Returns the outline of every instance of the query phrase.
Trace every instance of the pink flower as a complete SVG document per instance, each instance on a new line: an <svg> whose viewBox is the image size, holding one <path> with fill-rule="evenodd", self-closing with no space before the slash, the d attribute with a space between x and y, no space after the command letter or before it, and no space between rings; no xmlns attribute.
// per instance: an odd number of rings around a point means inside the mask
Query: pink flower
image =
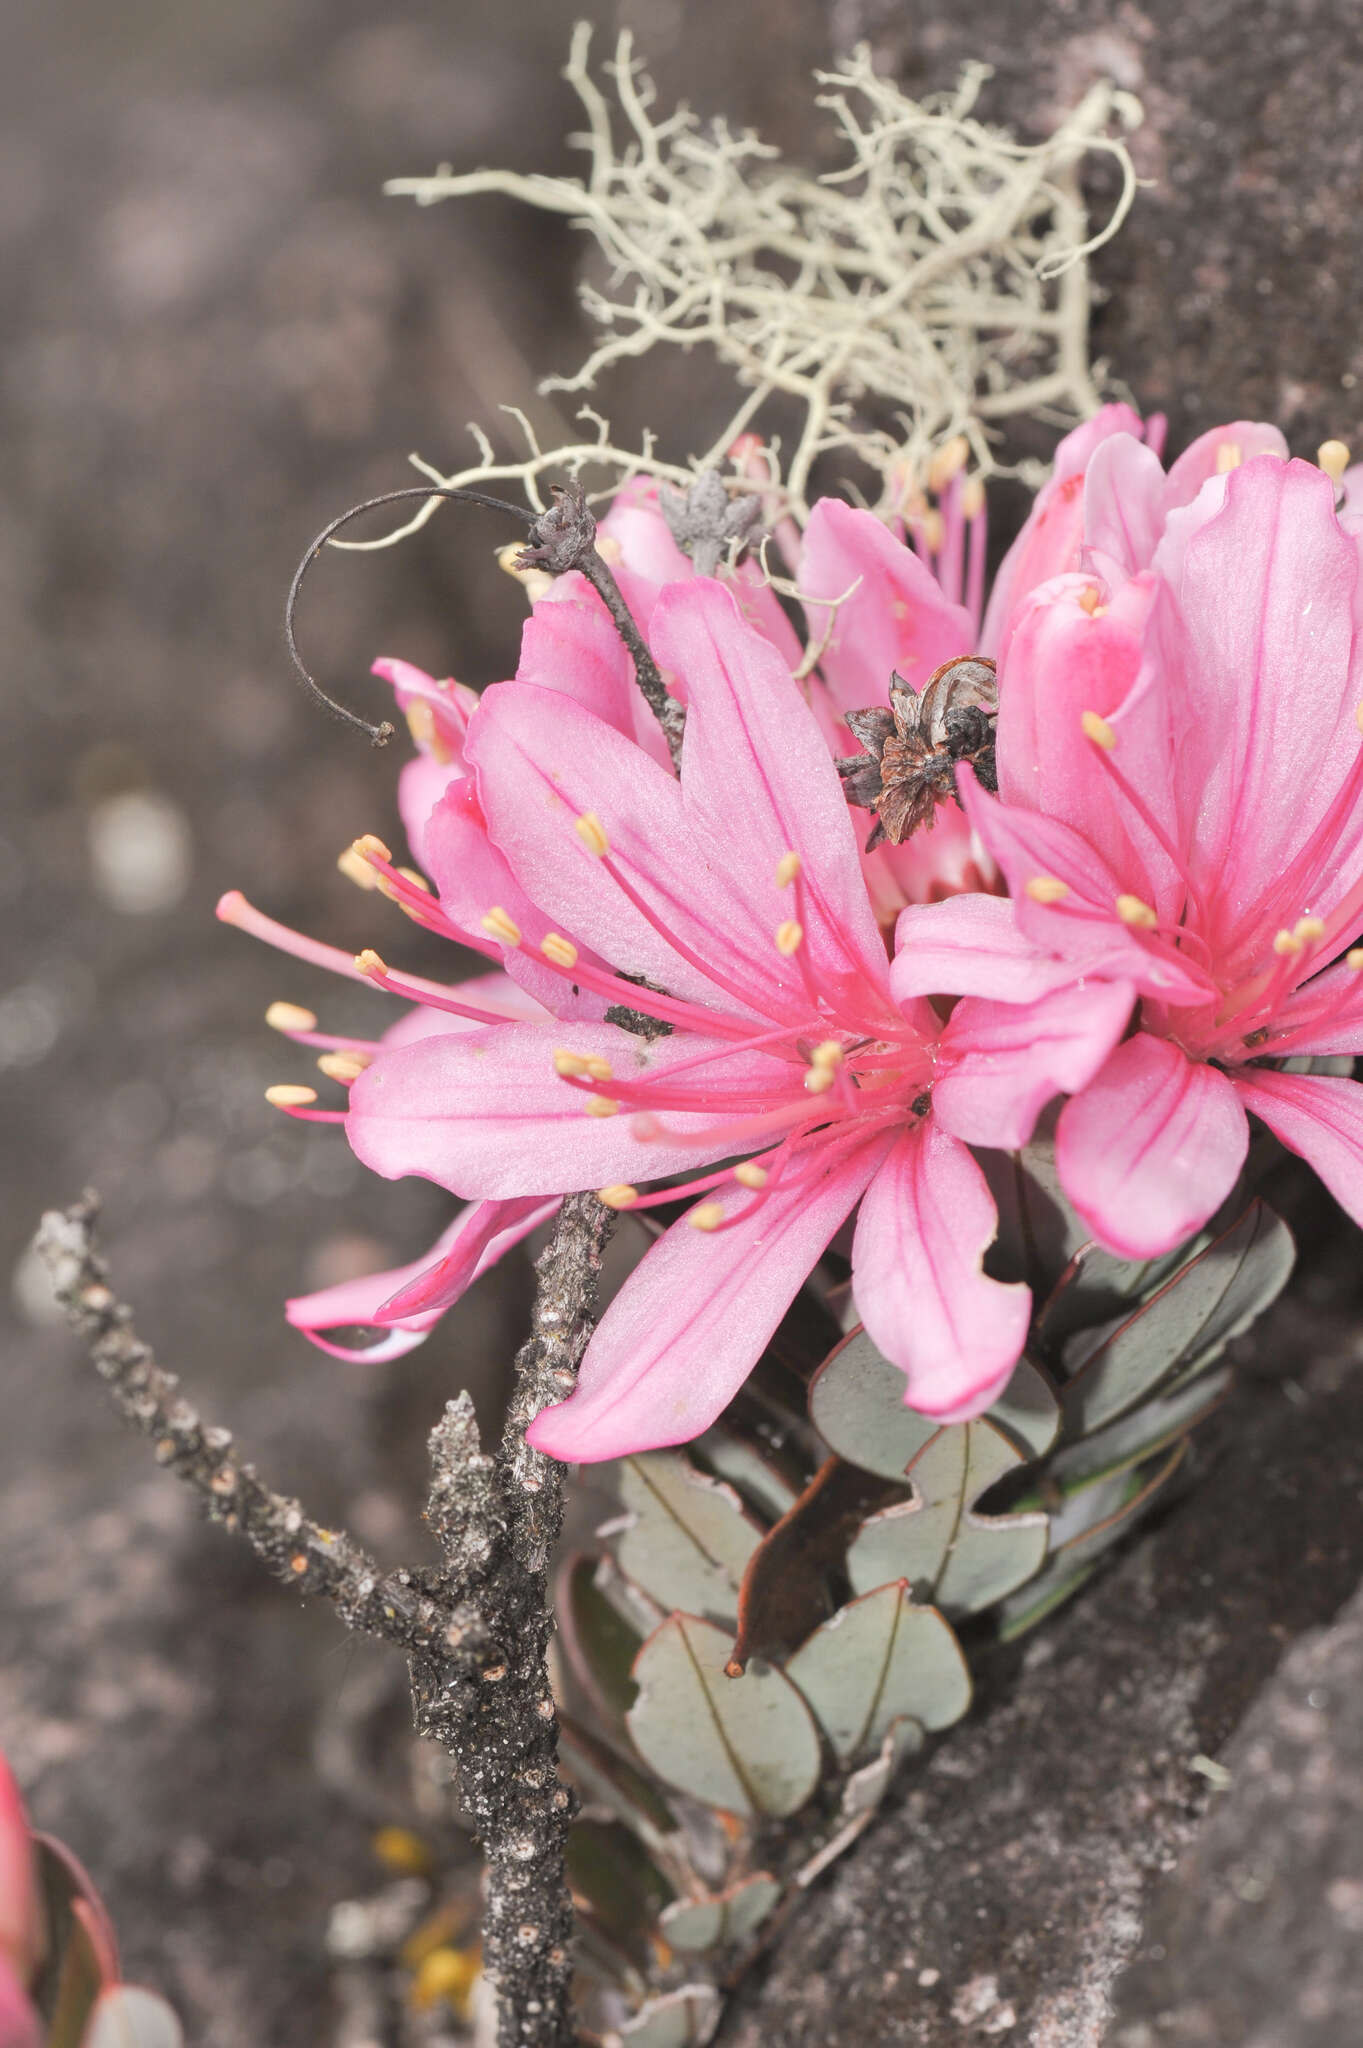
<svg viewBox="0 0 1363 2048"><path fill-rule="evenodd" d="M1062 974L1034 1002L963 1001L945 1024L928 1003L902 995L866 890L854 826L819 723L792 688L788 665L715 580L692 578L664 587L650 612L650 639L688 708L681 779L610 717L609 661L581 669L596 613L568 602L538 608L546 680L499 684L485 693L465 741L473 781L453 785L427 827L427 852L448 934L497 941L513 974L563 1020L503 1022L384 1048L354 1083L347 1129L357 1156L385 1177L419 1173L478 1203L528 1203L595 1186L618 1208L644 1209L701 1198L648 1253L600 1322L572 1399L537 1418L530 1440L558 1457L595 1460L695 1436L731 1398L831 1238L860 1203L851 1254L858 1311L928 1413L972 1413L987 1404L1019 1356L1030 1314L1027 1290L994 1282L980 1265L997 1218L970 1144L1020 1145L1049 1098L1087 1083L1124 1030L1134 992L1114 979L1072 989ZM424 1312L434 1295L406 1288L375 1319ZM621 1025L628 1016L672 1027L653 1037Z"/></svg>
<svg viewBox="0 0 1363 2048"><path fill-rule="evenodd" d="M997 800L960 778L970 819L1009 882L1012 904L952 904L906 912L899 928L904 987L1000 992L1004 942L1015 946L1016 990L1046 986L1049 974L1115 975L1141 992L1140 1027L1060 1113L1057 1164L1069 1196L1102 1243L1129 1257L1153 1256L1198 1230L1231 1190L1246 1155L1251 1112L1312 1165L1352 1216L1363 1222L1363 1091L1350 1079L1287 1072L1264 1061L1363 1053L1363 950L1349 951L1363 929L1363 653L1359 537L1337 518L1331 481L1313 466L1262 456L1203 483L1192 503L1167 512L1145 569L1145 544L1094 550L1095 574L1051 579L1016 616L1001 681ZM1104 453L1090 464L1086 497Z"/></svg>

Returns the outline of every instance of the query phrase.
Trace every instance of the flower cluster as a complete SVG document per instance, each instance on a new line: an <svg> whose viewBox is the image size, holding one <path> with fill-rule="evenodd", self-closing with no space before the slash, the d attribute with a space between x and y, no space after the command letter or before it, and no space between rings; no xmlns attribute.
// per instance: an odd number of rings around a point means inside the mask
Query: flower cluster
<svg viewBox="0 0 1363 2048"><path fill-rule="evenodd" d="M360 1160L384 1176L426 1175L469 1203L424 1261L289 1304L291 1320L315 1337L358 1322L385 1333L368 1357L410 1349L478 1274L577 1189L644 1218L685 1206L643 1255L591 1339L575 1394L534 1422L530 1441L558 1458L594 1460L695 1437L734 1396L815 1264L848 1224L855 1310L922 1412L957 1420L987 1407L1019 1359L1032 1315L1028 1290L985 1269L998 1218L979 1154L1019 1149L1057 1096L1056 1163L1065 1192L1100 1244L1131 1258L1173 1249L1217 1211L1241 1172L1252 1114L1311 1163L1348 1210L1363 1221L1363 1095L1351 1079L1300 1072L1304 1057L1363 1051L1363 775L1360 532L1338 443L1315 466L1291 460L1276 429L1240 422L1206 435L1164 471L1156 425L1112 405L1068 438L984 604L984 493L949 449L898 529L835 499L818 500L803 532L777 530L808 629L807 646L757 563L702 574L676 543L650 486L631 485L602 525L602 550L686 720L678 774L602 602L578 574L561 576L533 606L515 678L474 696L395 662L381 663L420 749L400 793L416 874L373 838L356 841L350 863L421 924L485 955L495 971L445 988L288 934L232 895L225 918L412 1003L375 1042L334 1041L288 1004L271 1017L350 1089L346 1133ZM972 688L956 713L943 674L966 657ZM311 1090L280 1088L279 1106L316 1118Z"/></svg>

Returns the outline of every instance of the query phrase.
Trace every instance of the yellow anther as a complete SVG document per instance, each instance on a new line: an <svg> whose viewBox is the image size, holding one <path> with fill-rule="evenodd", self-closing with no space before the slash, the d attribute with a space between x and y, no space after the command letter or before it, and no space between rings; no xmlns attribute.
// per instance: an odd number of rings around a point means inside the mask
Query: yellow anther
<svg viewBox="0 0 1363 2048"><path fill-rule="evenodd" d="M392 865L392 854L386 844L373 833L361 835L352 844L352 850L357 857L370 862L379 861Z"/></svg>
<svg viewBox="0 0 1363 2048"><path fill-rule="evenodd" d="M318 1021L316 1015L306 1008L283 1001L275 1001L270 1004L265 1014L265 1023L272 1029L284 1033L316 1031Z"/></svg>
<svg viewBox="0 0 1363 2048"><path fill-rule="evenodd" d="M389 971L385 962L373 948L365 948L354 957L354 965L358 973L365 978L378 978L387 977Z"/></svg>
<svg viewBox="0 0 1363 2048"><path fill-rule="evenodd" d="M964 484L961 497L961 510L964 517L971 520L977 517L985 510L986 494L983 479L977 475L972 475Z"/></svg>
<svg viewBox="0 0 1363 2048"><path fill-rule="evenodd" d="M357 853L353 846L347 846L337 858L337 867L343 875L362 889L373 890L379 886L380 878L370 862Z"/></svg>
<svg viewBox="0 0 1363 2048"><path fill-rule="evenodd" d="M496 558L501 569L521 584L531 604L537 603L552 587L555 579L550 573L533 565L523 567L519 565L518 559L522 551L522 542L512 542L499 549Z"/></svg>
<svg viewBox="0 0 1363 2048"><path fill-rule="evenodd" d="M1337 439L1328 439L1320 445L1317 451L1317 463L1337 487L1350 464L1351 452L1348 445Z"/></svg>
<svg viewBox="0 0 1363 2048"><path fill-rule="evenodd" d="M1304 916L1298 920L1294 928L1294 936L1305 943L1315 943L1324 937L1326 928L1324 921L1316 916Z"/></svg>
<svg viewBox="0 0 1363 2048"><path fill-rule="evenodd" d="M1158 915L1152 907L1133 894L1122 893L1115 900L1115 909L1120 920L1130 926L1143 929L1154 929L1158 924Z"/></svg>
<svg viewBox="0 0 1363 2048"><path fill-rule="evenodd" d="M942 492L950 481L963 469L970 456L970 444L965 435L959 434L950 438L934 455L929 464L927 477L928 487L935 494Z"/></svg>
<svg viewBox="0 0 1363 2048"><path fill-rule="evenodd" d="M797 852L790 850L783 854L778 862L775 873L776 887L784 889L792 884L801 871L801 860Z"/></svg>
<svg viewBox="0 0 1363 2048"><path fill-rule="evenodd" d="M1304 950L1303 941L1293 932L1280 928L1273 941L1273 951L1281 957L1296 956Z"/></svg>
<svg viewBox="0 0 1363 2048"><path fill-rule="evenodd" d="M588 1096L585 1106L588 1115L598 1118L614 1117L620 1107L619 1101L601 1095Z"/></svg>
<svg viewBox="0 0 1363 2048"><path fill-rule="evenodd" d="M568 1049L557 1049L553 1055L553 1065L556 1072L560 1077L569 1078L585 1077L588 1072L586 1057Z"/></svg>
<svg viewBox="0 0 1363 2048"><path fill-rule="evenodd" d="M1349 970L1356 973L1363 972L1363 947L1356 947L1346 952L1345 963Z"/></svg>
<svg viewBox="0 0 1363 2048"><path fill-rule="evenodd" d="M613 1184L597 1190L597 1196L604 1206L616 1211L625 1210L635 1205L639 1199L639 1189L629 1184Z"/></svg>
<svg viewBox="0 0 1363 2048"><path fill-rule="evenodd" d="M1363 732L1363 702L1360 702L1355 708L1355 721L1360 731Z"/></svg>
<svg viewBox="0 0 1363 2048"><path fill-rule="evenodd" d="M1044 875L1031 878L1026 884L1024 893L1032 900L1040 904L1047 905L1059 902L1071 893L1068 885L1058 878Z"/></svg>
<svg viewBox="0 0 1363 2048"><path fill-rule="evenodd" d="M1240 443L1232 441L1222 442L1217 450L1216 461L1216 471L1217 475L1231 473L1243 463L1243 450Z"/></svg>
<svg viewBox="0 0 1363 2048"><path fill-rule="evenodd" d="M577 947L559 934L551 933L544 937L540 943L540 951L545 958L557 965L566 969L570 969L575 966L579 956Z"/></svg>
<svg viewBox="0 0 1363 2048"><path fill-rule="evenodd" d="M836 1071L832 1066L816 1066L808 1069L804 1077L804 1086L806 1091L812 1094L826 1093L835 1085Z"/></svg>
<svg viewBox="0 0 1363 2048"><path fill-rule="evenodd" d="M586 1055L584 1059L584 1069L589 1078L599 1081L612 1079L612 1067L607 1059L598 1055Z"/></svg>
<svg viewBox="0 0 1363 2048"><path fill-rule="evenodd" d="M603 858L609 851L609 840L598 816L592 811L579 816L575 821L575 829L582 843L593 856Z"/></svg>
<svg viewBox="0 0 1363 2048"><path fill-rule="evenodd" d="M712 1232L724 1222L724 1210L722 1204L717 1201L706 1201L696 1205L688 1212L687 1221L692 1227L705 1232Z"/></svg>
<svg viewBox="0 0 1363 2048"><path fill-rule="evenodd" d="M1097 615L1102 608L1101 601L1102 593L1096 585L1089 584L1078 594L1077 602L1082 610L1092 617Z"/></svg>
<svg viewBox="0 0 1363 2048"><path fill-rule="evenodd" d="M613 536L598 533L596 540L596 550L603 560L612 565L619 563L623 558L623 547L620 541Z"/></svg>
<svg viewBox="0 0 1363 2048"><path fill-rule="evenodd" d="M281 1109L306 1106L317 1102L317 1092L310 1087L291 1084L276 1084L265 1090L265 1098L268 1103Z"/></svg>
<svg viewBox="0 0 1363 2048"><path fill-rule="evenodd" d="M413 886L427 894L434 894L431 883L417 871L411 867L403 866L397 869L397 873L405 879Z"/></svg>
<svg viewBox="0 0 1363 2048"><path fill-rule="evenodd" d="M512 947L518 947L522 941L521 929L501 906L493 906L480 920L481 928L490 936Z"/></svg>
<svg viewBox="0 0 1363 2048"><path fill-rule="evenodd" d="M1117 736L1112 726L1096 712L1085 710L1081 715L1080 723L1085 736L1092 742L1106 751L1110 752L1116 748Z"/></svg>
<svg viewBox="0 0 1363 2048"><path fill-rule="evenodd" d="M447 765L453 758L451 750L442 736L432 707L425 699L416 698L408 705L405 716L414 742L441 765Z"/></svg>
<svg viewBox="0 0 1363 2048"><path fill-rule="evenodd" d="M810 1055L811 1065L820 1068L836 1069L843 1063L844 1049L839 1041L830 1040L822 1042L815 1047Z"/></svg>
<svg viewBox="0 0 1363 2048"><path fill-rule="evenodd" d="M345 1085L353 1083L372 1062L372 1055L352 1050L327 1052L318 1058L317 1065L320 1071L329 1078Z"/></svg>
<svg viewBox="0 0 1363 2048"><path fill-rule="evenodd" d="M799 949L804 935L802 926L797 920L791 919L785 921L778 927L774 936L776 948L783 956L790 957Z"/></svg>
<svg viewBox="0 0 1363 2048"><path fill-rule="evenodd" d="M752 1189L764 1188L769 1178L769 1171L752 1161L744 1161L733 1169L733 1178L743 1186Z"/></svg>
<svg viewBox="0 0 1363 2048"><path fill-rule="evenodd" d="M942 548L945 530L942 515L934 508L929 508L922 516L918 524L923 543L929 552L936 553Z"/></svg>

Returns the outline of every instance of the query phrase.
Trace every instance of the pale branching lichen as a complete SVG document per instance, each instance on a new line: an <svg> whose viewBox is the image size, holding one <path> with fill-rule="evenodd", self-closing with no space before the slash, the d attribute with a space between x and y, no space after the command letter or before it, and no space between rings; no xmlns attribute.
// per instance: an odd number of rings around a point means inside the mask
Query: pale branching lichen
<svg viewBox="0 0 1363 2048"><path fill-rule="evenodd" d="M710 345L744 395L715 438L684 467L659 460L649 439L636 450L615 447L607 421L585 407L583 439L545 450L518 411L527 453L502 461L477 427L478 463L447 476L422 463L423 473L449 486L517 481L538 507L541 479L593 471L613 489L641 470L678 485L725 463L736 440L775 403L795 412L798 427L786 453L767 435L776 510L804 520L819 458L840 458L838 477L886 516L912 503L937 449L963 435L978 473L997 471L998 423L1023 412L1071 424L1100 403L1089 355L1089 255L1118 229L1137 183L1122 136L1141 119L1138 102L1106 83L1095 83L1046 141L1029 146L975 116L986 68L969 66L954 93L916 101L878 73L862 47L839 70L819 74L817 103L835 122L847 161L821 177L786 163L754 134L702 122L684 106L664 117L625 32L607 66L617 104L608 101L588 68L590 29L577 26L566 74L585 108L590 169L583 179L492 170L393 179L384 190L426 203L490 192L506 193L591 231L603 259L581 299L603 336L576 372L547 379L543 391L590 392L612 367L665 346ZM1118 193L1100 227L1090 224L1078 178L1083 159L1099 154L1116 165ZM751 466L732 488L752 488Z"/></svg>

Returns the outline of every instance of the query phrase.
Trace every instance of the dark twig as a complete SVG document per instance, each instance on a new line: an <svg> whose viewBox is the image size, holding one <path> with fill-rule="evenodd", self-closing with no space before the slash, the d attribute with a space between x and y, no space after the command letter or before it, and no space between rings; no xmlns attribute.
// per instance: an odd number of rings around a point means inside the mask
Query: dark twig
<svg viewBox="0 0 1363 2048"><path fill-rule="evenodd" d="M366 733L375 747L385 746L396 730L390 720L374 724L346 708L321 688L303 662L297 646L295 623L297 604L305 578L324 548L345 525L368 510L410 498L448 498L503 512L529 524L534 516L529 510L485 493L462 488L429 485L406 487L370 498L352 506L329 523L316 537L304 554L295 573L286 602L284 626L287 647L296 672L307 690L335 716Z"/></svg>
<svg viewBox="0 0 1363 2048"><path fill-rule="evenodd" d="M499 1456L484 1454L468 1394L449 1403L431 1438L433 1477L426 1516L441 1546L442 1567L384 1571L345 1534L324 1529L236 1457L230 1432L204 1423L135 1332L131 1310L115 1298L93 1240L99 1199L89 1192L68 1210L44 1215L37 1241L60 1301L84 1339L120 1413L153 1440L156 1458L197 1491L211 1518L242 1534L269 1569L298 1591L328 1597L346 1625L398 1644L409 1656L417 1729L440 1742L454 1759L462 1802L480 1832L488 1864L484 1964L498 1991L499 2048L568 2048L575 2037L570 2005L572 1914L563 1861L572 1797L556 1776L557 1723L544 1660L551 1626L546 1573L563 1512L563 1468L526 1447L523 1430L542 1407L568 1394L591 1328L601 1253L614 1217L591 1195L568 1196L541 1260L531 1334L518 1356L511 1409Z"/></svg>
<svg viewBox="0 0 1363 2048"><path fill-rule="evenodd" d="M586 577L606 605L634 665L638 685L663 730L675 766L679 766L685 715L682 706L672 697L611 570L596 545L596 521L587 506L583 486L575 481L551 488L555 504L531 525L531 543L518 556L518 566L543 568L556 576L575 569Z"/></svg>

